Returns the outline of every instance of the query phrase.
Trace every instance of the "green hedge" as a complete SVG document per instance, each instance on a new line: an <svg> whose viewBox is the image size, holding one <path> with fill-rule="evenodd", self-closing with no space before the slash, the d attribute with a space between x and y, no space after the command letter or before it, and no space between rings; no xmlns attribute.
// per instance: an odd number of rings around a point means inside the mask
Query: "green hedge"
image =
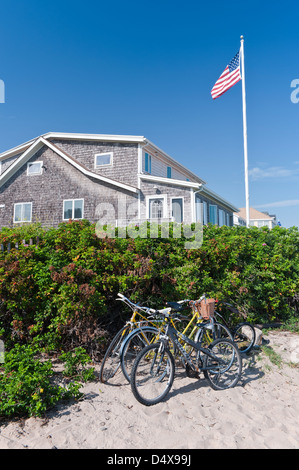
<svg viewBox="0 0 299 470"><path fill-rule="evenodd" d="M16 343L24 344L33 342L53 350L69 349L82 345L88 350L103 350L105 346L105 332L111 323L125 320L127 311L121 303L115 301L117 293L121 292L135 300L154 307L162 307L166 300L178 300L184 298L197 298L203 293L217 298L235 303L248 320L257 323L287 320L298 313L299 234L297 228L285 229L277 226L274 230L239 227L204 226L203 245L197 249L185 250L185 238L99 238L95 232L95 226L87 221L75 221L61 224L58 228L45 230L38 225L30 225L12 229L4 228L0 233L0 242L6 247L9 241L12 247L11 252L0 251L0 335L8 349ZM21 246L21 240L37 237L41 240L38 245ZM18 242L19 250L13 247Z"/></svg>
<svg viewBox="0 0 299 470"><path fill-rule="evenodd" d="M0 339L5 343L5 362L0 369L0 417L41 415L61 399L80 398L80 381L93 377L93 369L84 370L90 359L86 351L98 360L105 351L110 334L128 318L129 312L116 298L118 292L122 292L133 300L154 307L162 307L166 301L200 297L203 293L235 304L246 319L254 323L285 321L298 317L299 279L299 234L296 228L286 229L278 227L272 230L255 228L206 226L203 230L203 242L200 248L187 250L185 246L186 238L175 238L170 226L170 238L150 238L150 233L143 233L144 238L99 238L96 234L95 226L86 221L62 223L59 228L46 230L38 225L27 225L12 229L4 228L0 233L0 243L4 248L0 253ZM65 360L64 375L73 376L75 380L64 387L58 384L51 360L51 356ZM39 237L39 244L23 245L21 240Z"/></svg>

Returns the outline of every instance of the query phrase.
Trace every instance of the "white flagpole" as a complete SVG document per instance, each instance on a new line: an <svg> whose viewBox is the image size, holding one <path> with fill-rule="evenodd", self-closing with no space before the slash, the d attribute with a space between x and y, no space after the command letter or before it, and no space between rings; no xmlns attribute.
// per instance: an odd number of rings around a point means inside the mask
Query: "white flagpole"
<svg viewBox="0 0 299 470"><path fill-rule="evenodd" d="M244 158L245 180L245 187L246 209L246 226L249 227L250 214L249 211L249 196L248 173L248 163L247 140L247 130L246 107L246 101L245 82L245 78L244 55L244 40L243 36L240 37L241 41L241 59L242 71L241 75L242 79L242 93L243 115L243 129L244 151Z"/></svg>

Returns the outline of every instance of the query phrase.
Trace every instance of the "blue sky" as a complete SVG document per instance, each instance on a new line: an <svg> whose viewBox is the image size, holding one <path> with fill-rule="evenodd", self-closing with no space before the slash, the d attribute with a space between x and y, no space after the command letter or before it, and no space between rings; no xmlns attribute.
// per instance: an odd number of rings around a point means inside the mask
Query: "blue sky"
<svg viewBox="0 0 299 470"><path fill-rule="evenodd" d="M0 78L5 82L5 103L0 104L0 152L48 131L143 135L205 180L210 188L238 207L245 207L241 81L219 99L212 100L210 92L213 85L240 47L240 35L244 35L247 109L250 206L275 213L284 227L299 226L299 103L291 102L291 82L299 78L299 5L297 1L273 1L213 2L164 0L112 1L26 0L2 0L0 8Z"/></svg>

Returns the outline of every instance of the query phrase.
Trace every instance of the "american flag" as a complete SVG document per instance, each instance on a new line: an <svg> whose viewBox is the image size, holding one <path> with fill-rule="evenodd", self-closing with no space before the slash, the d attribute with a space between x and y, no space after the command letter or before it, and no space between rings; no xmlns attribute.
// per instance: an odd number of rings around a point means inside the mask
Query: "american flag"
<svg viewBox="0 0 299 470"><path fill-rule="evenodd" d="M234 85L241 80L240 67L240 53L238 52L235 56L230 62L225 69L215 84L211 91L212 98L215 99L223 94Z"/></svg>

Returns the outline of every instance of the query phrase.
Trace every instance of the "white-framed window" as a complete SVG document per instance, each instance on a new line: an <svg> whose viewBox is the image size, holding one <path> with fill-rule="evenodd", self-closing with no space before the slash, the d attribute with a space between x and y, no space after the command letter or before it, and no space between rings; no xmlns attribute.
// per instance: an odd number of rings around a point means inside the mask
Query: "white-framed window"
<svg viewBox="0 0 299 470"><path fill-rule="evenodd" d="M14 217L13 219L14 223L31 222L32 220L32 202L28 202L26 203L15 203L14 206Z"/></svg>
<svg viewBox="0 0 299 470"><path fill-rule="evenodd" d="M27 165L27 174L28 176L35 175L42 175L43 163L42 161L38 161L36 162L28 162Z"/></svg>
<svg viewBox="0 0 299 470"><path fill-rule="evenodd" d="M168 166L167 169L167 178L171 178L172 176L172 168Z"/></svg>
<svg viewBox="0 0 299 470"><path fill-rule="evenodd" d="M200 197L196 194L195 197L195 218L196 222L204 223L204 215L203 202L202 202Z"/></svg>
<svg viewBox="0 0 299 470"><path fill-rule="evenodd" d="M71 199L67 200L63 200L63 220L67 220L71 219L74 220L83 219L84 207L84 199Z"/></svg>
<svg viewBox="0 0 299 470"><path fill-rule="evenodd" d="M171 200L171 214L174 221L178 223L182 223L184 218L184 201L183 197L172 197Z"/></svg>
<svg viewBox="0 0 299 470"><path fill-rule="evenodd" d="M95 155L95 161L94 165L95 169L114 165L113 164L113 152L106 152L104 153L100 153Z"/></svg>
<svg viewBox="0 0 299 470"><path fill-rule="evenodd" d="M167 216L167 195L160 195L160 194L156 196L147 196L146 199L146 206L147 218L150 219L157 219L166 218Z"/></svg>

